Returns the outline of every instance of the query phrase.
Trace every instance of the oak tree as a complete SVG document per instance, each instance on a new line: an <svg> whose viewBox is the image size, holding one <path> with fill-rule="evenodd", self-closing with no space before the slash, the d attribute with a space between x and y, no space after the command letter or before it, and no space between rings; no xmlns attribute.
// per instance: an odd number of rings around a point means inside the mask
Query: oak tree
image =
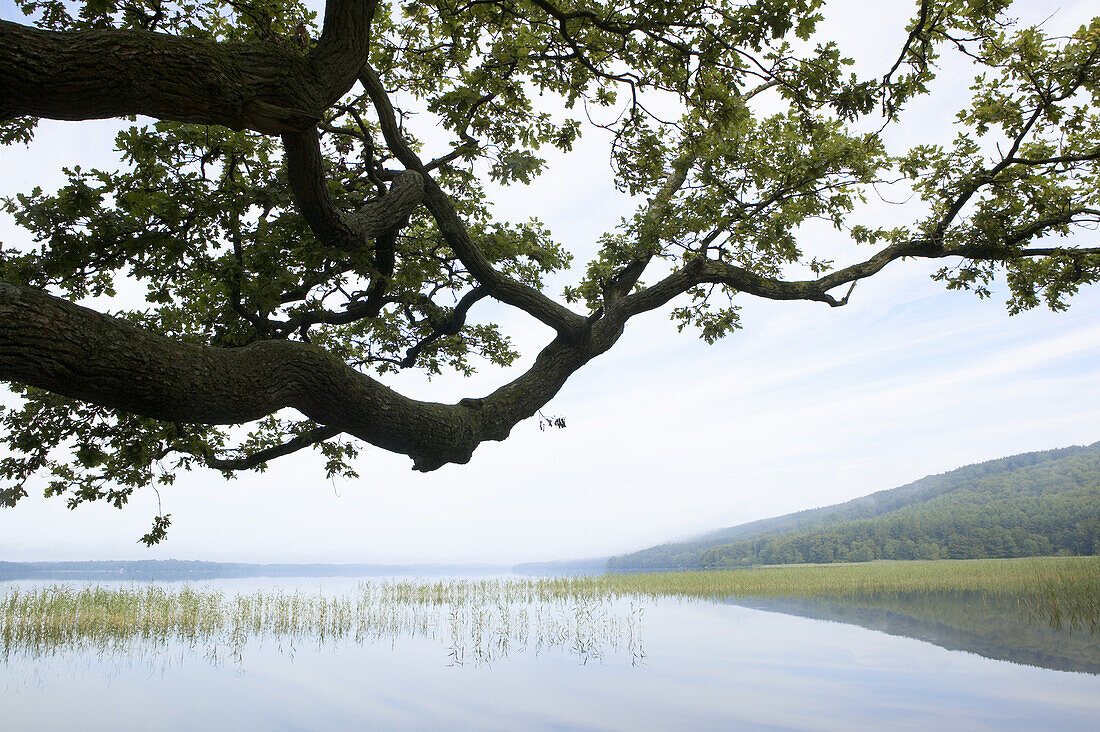
<svg viewBox="0 0 1100 732"><path fill-rule="evenodd" d="M154 485L198 465L232 474L311 446L323 452L329 474L349 473L361 442L408 455L418 471L466 461L482 441L505 439L514 425L538 412L579 368L614 346L629 318L661 307L711 342L739 326L733 296L845 305L858 282L905 258L942 259L945 285L987 295L994 276L1006 277L1013 313L1041 303L1060 310L1077 287L1100 278L1100 252L1082 236L1100 220L1100 19L1063 38L1013 24L1006 0L921 0L897 20L899 44L885 68L853 74L848 50L819 34L822 0L426 0L411 3L327 0L321 17L295 0L18 0L27 22L0 22L0 142L31 144L37 120L129 119L117 137L119 170L67 168L65 185L53 193L35 189L3 201L4 208L31 236L0 247L0 374L22 401L1 414L0 504L15 505L33 473L48 474L47 494L122 505L136 488ZM567 151L593 126L607 137L616 187L640 205L596 242L560 244L538 219L517 223L494 215L490 191L543 176L546 150ZM385 384L402 369L469 372L481 363L510 364L521 357L491 318L506 306L549 327L549 341L523 374L491 393L443 405L410 399ZM886 141L950 56L974 67L970 99L957 110L955 139L894 150ZM887 183L907 190L913 214L904 226L881 226L860 216L861 204ZM807 225L826 220L864 251L843 267L823 258ZM563 293L542 285L555 271L575 274ZM144 292L144 303L112 298L123 285ZM162 538L168 518L159 516L145 541ZM592 261L573 263L572 252L595 250ZM99 313L78 303L115 303Z"/></svg>

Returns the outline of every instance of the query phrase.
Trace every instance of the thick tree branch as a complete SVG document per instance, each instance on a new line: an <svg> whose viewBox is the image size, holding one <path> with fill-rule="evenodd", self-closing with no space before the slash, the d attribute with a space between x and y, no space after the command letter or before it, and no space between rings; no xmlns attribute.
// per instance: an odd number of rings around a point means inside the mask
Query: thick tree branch
<svg viewBox="0 0 1100 732"><path fill-rule="evenodd" d="M33 29L0 20L0 119L25 115L66 120L83 120L141 114L164 120L208 124L273 133L304 129L318 120L326 98L317 86L315 73L308 59L276 45L267 43L225 44L134 30L96 30L60 32Z"/></svg>
<svg viewBox="0 0 1100 732"><path fill-rule="evenodd" d="M661 187L650 202L642 216L642 224L638 244L639 254L604 285L603 292L605 304L609 304L628 294L638 281L653 257L660 248L660 238L658 232L661 222L668 214L672 198L683 186L687 179L687 173L696 157L693 153L688 152L676 159L671 166L671 170Z"/></svg>
<svg viewBox="0 0 1100 732"><path fill-rule="evenodd" d="M321 36L309 56L319 77L324 80L324 90L327 94L326 107L334 103L350 89L357 79L361 68L368 58L371 27L378 0L327 0Z"/></svg>
<svg viewBox="0 0 1100 732"><path fill-rule="evenodd" d="M349 252L361 249L367 240L393 231L403 223L424 195L422 177L411 170L398 175L392 182L386 195L368 202L356 212L349 214L341 210L331 198L323 168L319 137L315 126L301 132L287 133L282 136L290 183L299 210L319 240L329 246Z"/></svg>
<svg viewBox="0 0 1100 732"><path fill-rule="evenodd" d="M582 338L587 326L586 318L572 311L533 288L509 277L495 269L474 242L446 193L441 189L423 163L404 139L396 120L396 115L384 86L369 65L364 65L360 79L377 113L382 133L390 150L408 170L420 173L424 183L424 203L434 217L445 240L470 273L495 299L523 310L559 333L575 340Z"/></svg>
<svg viewBox="0 0 1100 732"><path fill-rule="evenodd" d="M59 32L31 28L0 20L0 120L24 115L66 120L83 120L142 114L159 119L202 124L214 124L272 134L304 130L319 122L323 110L350 89L366 56L369 29L375 3L371 0L329 0L324 32L313 54L305 56L273 43L222 43L137 30L101 29Z"/></svg>
<svg viewBox="0 0 1100 732"><path fill-rule="evenodd" d="M459 147L425 165L405 138L385 87L367 63L376 0L327 0L324 27L314 46L300 33L296 47L271 33L271 17L250 3L230 3L256 20L261 42L224 43L147 31L102 29L55 33L0 21L0 120L23 115L75 120L133 114L282 135L290 186L299 212L327 250L320 256L284 240L297 224L245 227L257 205L264 216L286 210L268 188L278 172L263 149L256 150L255 195L232 199L230 210L216 197L197 204L206 187L156 185L157 167L138 165L131 185L121 174L89 188L74 176L64 195L21 197L18 214L49 251L13 256L8 276L21 282L75 282L72 292L108 290L113 271L130 262L135 276L163 280L149 298L158 328L182 338L256 339L244 348L210 348L159 335L23 285L0 281L0 379L152 420L208 425L241 424L293 408L318 427L249 455L216 457L205 429L192 442L119 419L111 438L136 432L153 448L176 445L221 470L245 469L344 433L411 458L420 471L468 461L481 441L505 439L512 426L544 406L576 370L614 344L628 319L703 284L771 299L846 304L836 293L905 256L1009 263L1027 257L1053 257L1050 268L1017 268L1025 287L1095 280L1100 249L1026 247L1030 240L1100 218L1089 197L1086 163L1098 156L1094 131L1082 128L1084 107L1061 123L1055 109L1094 76L1099 50L1078 59L1084 40L1066 40L1064 54L1027 64L975 58L1009 75L1003 109L990 109L1011 139L1007 152L987 165L961 145L954 154L965 163L917 188L936 212L904 241L814 280L792 281L762 274L803 256L794 241L800 221L826 214L841 226L858 190L890 162L844 127L819 142L810 114L845 108L848 86L826 53L756 57L729 44L779 49L784 29L757 38L757 19L692 5L587 10L554 0L500 6L503 20L468 11L488 0L404 18L423 25L423 49L408 48L413 28L388 28L381 55L409 65L396 71L413 97L454 121ZM470 128L491 148L571 139L525 110L535 90L585 99L606 80L675 93L686 106L684 124L660 122L685 133L727 106L708 86L719 83L731 93L755 75L764 82L744 97L782 86L781 103L807 115L801 128L741 118L718 145L699 144L700 167L687 146L634 224L636 242L624 251L617 239L593 269L603 289L603 306L587 319L502 270L525 250L475 242L462 204L445 191L431 171L479 155ZM463 367L462 344L440 339L461 333L471 307L486 296L519 308L557 332L525 373L487 396L448 405L409 399L348 365L373 361L409 367L434 350ZM358 138L375 196L358 211L342 208L330 186L317 127L358 78L363 83L391 154L374 155L373 135L354 106L335 108L359 123ZM950 29L954 11L924 0L901 54L879 85L885 113L893 119L903 96L923 91L927 39ZM393 303L403 308L378 329L331 329L332 352L288 338L317 324L338 325L378 316ZM653 257L665 254L671 230L684 231L682 266L641 291L637 284ZM169 129L152 157L171 177L188 168L195 144ZM167 205L204 209L179 246L159 258ZM420 203L437 224L440 241L397 236ZM71 406L52 433L59 448L82 416ZM1027 174L1054 173L1050 187L1015 178L1014 166L1046 166ZM645 131L620 118L613 153ZM433 302L439 293L473 285L450 309ZM978 264L951 282L964 286L995 268ZM22 439L34 461L45 462L44 439ZM625 180L650 168L644 155L620 169ZM852 117L869 104L860 84L852 86ZM1025 144L1034 135L1055 139L1060 126L1060 149ZM438 23L440 12L465 25L457 36ZM505 34L525 26L534 38L515 43ZM346 297L343 313L324 306L337 292ZM477 56L475 77L463 77L469 52ZM235 312L256 331L239 337ZM897 84L891 80L907 62L914 72ZM401 353L409 328L422 340ZM231 176L235 143L223 145ZM797 35L813 20L799 9ZM1069 82L1060 79L1070 61L1078 68ZM220 16L212 15L207 30L219 33ZM394 156L406 170L383 170ZM684 188L711 187L699 198ZM785 206L800 195L807 206ZM974 43L995 38L981 30Z"/></svg>
<svg viewBox="0 0 1100 732"><path fill-rule="evenodd" d="M256 342L241 348L223 349L178 342L25 286L0 281L0 379L37 387L68 397L164 421L209 424L242 424L291 407L323 427L343 432L387 450L411 456L417 470L430 471L449 463L466 463L483 440L504 440L516 423L532 415L555 395L571 374L614 342L613 337L581 345L559 338L543 349L528 372L482 399L464 399L455 406L409 399L348 366L337 357L311 345L282 340Z"/></svg>
<svg viewBox="0 0 1100 732"><path fill-rule="evenodd" d="M790 281L759 275L739 266L702 257L697 257L652 286L626 297L609 308L604 319L619 327L632 316L658 308L697 285L710 283L726 285L737 291L771 300L801 300L822 302L834 307L846 305L849 295L838 298L828 292L843 285L851 285L878 272L891 262L907 257L922 258L960 257L965 259L1006 261L1043 256L1087 256L1100 254L1100 248L1045 248L1015 249L1002 247L946 249L926 240L919 240L890 245L866 260L834 271L816 280ZM1031 231L1032 237L1039 231Z"/></svg>

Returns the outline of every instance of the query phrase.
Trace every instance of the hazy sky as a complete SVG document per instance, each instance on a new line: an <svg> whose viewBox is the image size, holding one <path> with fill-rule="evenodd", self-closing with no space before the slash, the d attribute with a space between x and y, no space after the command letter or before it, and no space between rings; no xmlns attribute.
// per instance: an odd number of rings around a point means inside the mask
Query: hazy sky
<svg viewBox="0 0 1100 732"><path fill-rule="evenodd" d="M985 302L965 293L948 292L928 278L936 263L902 262L858 286L848 307L741 300L743 330L712 346L675 330L666 309L631 320L619 345L577 373L544 412L567 418L568 429L541 432L533 419L517 425L508 441L482 445L468 465L415 474L408 458L367 447L357 463L360 480L329 482L313 453L276 460L266 474L244 474L229 483L212 470L187 474L160 494L173 523L167 543L149 550L136 543L157 510L152 491L137 493L125 510L89 505L70 513L62 500L44 500L39 481L16 509L0 509L0 560L176 558L239 561L413 562L418 561L517 561L598 556L626 551L736 523L845 500L967 464L1009 454L1100 441L1100 291L1083 291L1066 314L1039 310L1008 317L1002 290ZM610 171L594 137L530 187L501 192L495 199L501 214L517 220L536 214L584 260L595 238L632 209L609 185ZM110 166L116 122L44 123L29 148L0 149L0 195L59 185L61 163ZM839 2L829 5L830 29L867 69L886 68L900 46L908 3ZM448 401L490 392L516 371L487 368L472 379L404 377L394 384L412 396ZM942 107L965 92L968 74L948 75L944 95L915 107L916 123L889 139L893 145L913 144L917 134L950 134ZM497 317L525 354L518 368L528 365L549 334L528 318L486 309L480 317ZM1091 15L1084 1L1063 3L1047 27L1072 31ZM868 254L844 249L832 230L822 226L805 232L824 249L851 258ZM27 240L4 216L0 236L5 243ZM1030 3L1017 14L1038 21L1053 11ZM19 19L8 0L0 0L0 18ZM880 204L863 221L899 213Z"/></svg>

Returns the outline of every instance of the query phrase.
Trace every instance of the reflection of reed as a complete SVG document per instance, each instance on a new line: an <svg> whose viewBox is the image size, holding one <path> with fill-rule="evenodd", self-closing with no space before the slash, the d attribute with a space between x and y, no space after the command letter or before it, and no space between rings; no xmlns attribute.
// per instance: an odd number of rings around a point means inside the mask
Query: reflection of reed
<svg viewBox="0 0 1100 732"><path fill-rule="evenodd" d="M884 599L915 596L944 597L963 592L1016 606L1028 622L1049 624L1053 629L1100 634L1100 557L1075 557L891 562L777 566L752 569L646 573L627 575L608 575L591 579L611 594L637 594L650 597L685 596L708 598L831 598Z"/></svg>
<svg viewBox="0 0 1100 732"><path fill-rule="evenodd" d="M1063 570L1047 576L1037 583L1031 592L1022 594L1020 603L1030 622L1045 622L1057 630L1081 631L1087 628L1092 635L1100 634L1100 565L1093 563L1093 572L1078 577Z"/></svg>
<svg viewBox="0 0 1100 732"><path fill-rule="evenodd" d="M1073 631L1066 624L1056 628L1051 617L1034 615L1015 598L961 592L935 594L913 593L890 597L730 598L727 603L768 611L853 625L896 636L918 639L950 650L960 650L990 658L1055 670L1100 674L1100 638L1089 632Z"/></svg>
<svg viewBox="0 0 1100 732"><path fill-rule="evenodd" d="M426 638L446 642L451 665L490 663L532 648L536 653L562 649L584 662L603 659L606 651L625 650L635 664L643 658L640 636L641 606L634 603L624 610L608 596L546 592L522 582L502 580L435 583L387 582L362 584L356 592L338 596L262 591L226 597L220 592L186 586L177 590L154 587L119 588L50 586L23 591L14 588L0 597L0 660L16 657L35 658L63 653L90 652L100 656L145 655L169 652L181 645L217 664L226 659L241 663L248 642L272 640L290 651L307 643L319 647L341 643L393 642L401 638Z"/></svg>

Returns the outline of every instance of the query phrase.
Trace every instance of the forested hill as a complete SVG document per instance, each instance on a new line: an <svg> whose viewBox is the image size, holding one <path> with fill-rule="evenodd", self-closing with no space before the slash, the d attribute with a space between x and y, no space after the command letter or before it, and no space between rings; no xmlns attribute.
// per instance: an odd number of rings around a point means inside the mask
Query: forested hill
<svg viewBox="0 0 1100 732"><path fill-rule="evenodd" d="M663 545L608 560L608 570L688 569L810 562L867 561L875 559L918 559L1008 557L1056 554L1100 554L1100 442L1093 445L1022 454L965 467L843 503L722 529L690 541Z"/></svg>

